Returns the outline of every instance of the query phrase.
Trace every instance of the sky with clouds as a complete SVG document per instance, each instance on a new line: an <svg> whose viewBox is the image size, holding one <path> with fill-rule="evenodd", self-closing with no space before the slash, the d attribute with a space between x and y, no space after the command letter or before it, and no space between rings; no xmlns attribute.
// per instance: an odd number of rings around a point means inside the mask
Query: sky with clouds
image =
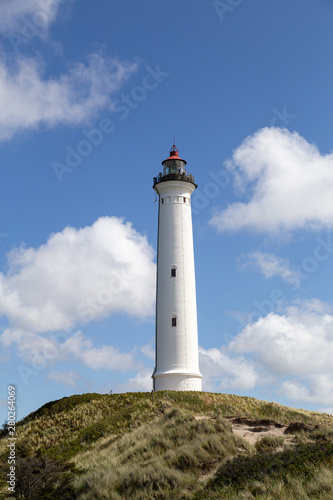
<svg viewBox="0 0 333 500"><path fill-rule="evenodd" d="M0 146L2 172L0 204L0 410L2 423L6 417L7 385L16 385L19 419L48 401L77 393L94 392L150 391L154 360L154 335L157 211L152 183L167 156L175 133L178 149L199 186L192 200L197 289L200 364L204 390L240 394L297 407L333 413L333 299L331 281L333 270L333 150L332 95L333 7L329 0L223 1L101 2L66 0L3 0L0 7Z"/></svg>

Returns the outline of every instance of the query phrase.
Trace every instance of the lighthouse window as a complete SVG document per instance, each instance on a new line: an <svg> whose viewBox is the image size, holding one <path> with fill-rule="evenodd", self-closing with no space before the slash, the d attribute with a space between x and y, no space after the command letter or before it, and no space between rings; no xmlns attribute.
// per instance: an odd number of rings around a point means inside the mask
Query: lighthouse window
<svg viewBox="0 0 333 500"><path fill-rule="evenodd" d="M186 203L186 198L184 196L183 199L184 203Z"/></svg>
<svg viewBox="0 0 333 500"><path fill-rule="evenodd" d="M172 317L172 327L176 327L177 325L177 318L176 317Z"/></svg>
<svg viewBox="0 0 333 500"><path fill-rule="evenodd" d="M162 198L161 202L162 200L162 204L164 204L164 199Z"/></svg>
<svg viewBox="0 0 333 500"><path fill-rule="evenodd" d="M176 270L177 269L173 268L171 270L171 277L176 277Z"/></svg>

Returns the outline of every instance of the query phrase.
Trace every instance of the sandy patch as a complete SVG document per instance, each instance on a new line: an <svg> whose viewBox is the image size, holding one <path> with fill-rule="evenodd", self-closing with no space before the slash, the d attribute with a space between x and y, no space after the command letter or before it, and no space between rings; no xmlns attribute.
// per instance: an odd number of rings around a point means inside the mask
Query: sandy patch
<svg viewBox="0 0 333 500"><path fill-rule="evenodd" d="M270 435L273 436L285 436L285 444L293 442L294 437L291 433L286 438L286 430L289 426L284 425L276 421L267 419L256 420L252 420L245 417L230 417L229 419L232 424L232 431L246 440L253 445L264 436Z"/></svg>

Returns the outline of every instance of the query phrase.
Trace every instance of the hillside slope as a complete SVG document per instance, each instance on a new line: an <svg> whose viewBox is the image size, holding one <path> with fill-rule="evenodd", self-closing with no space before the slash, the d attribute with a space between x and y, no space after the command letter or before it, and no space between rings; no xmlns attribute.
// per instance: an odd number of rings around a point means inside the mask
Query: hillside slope
<svg viewBox="0 0 333 500"><path fill-rule="evenodd" d="M61 469L57 478L66 478L66 485L71 484L67 494L54 491L51 484L47 493L37 492L35 498L109 499L256 498L289 498L293 495L300 498L333 498L333 416L295 409L251 398L221 394L163 391L154 394L153 399L150 393L132 393L108 395L92 394L78 395L48 403L19 422L17 426L17 451L23 457L21 467L25 470L34 470L29 464L33 463L37 474L46 469L45 460L58 464L66 462L67 469ZM7 440L4 431L0 440L0 458L6 464ZM287 428L292 422L298 424Z"/></svg>

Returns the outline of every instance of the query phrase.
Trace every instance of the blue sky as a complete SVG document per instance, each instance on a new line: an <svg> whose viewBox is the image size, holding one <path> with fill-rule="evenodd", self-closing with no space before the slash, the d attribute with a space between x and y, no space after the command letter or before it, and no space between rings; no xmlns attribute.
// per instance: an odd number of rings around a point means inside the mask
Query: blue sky
<svg viewBox="0 0 333 500"><path fill-rule="evenodd" d="M170 149L174 133L177 146L199 186L192 200L196 268L200 358L204 390L252 396L296 407L333 412L333 303L331 277L333 270L333 158L332 154L333 6L330 0L181 1L108 2L81 0L3 0L1 7L0 34L0 146L1 162L0 277L1 421L5 421L7 385L16 384L19 419L51 400L77 393L150 390L154 358L154 318L157 211L152 183Z"/></svg>

